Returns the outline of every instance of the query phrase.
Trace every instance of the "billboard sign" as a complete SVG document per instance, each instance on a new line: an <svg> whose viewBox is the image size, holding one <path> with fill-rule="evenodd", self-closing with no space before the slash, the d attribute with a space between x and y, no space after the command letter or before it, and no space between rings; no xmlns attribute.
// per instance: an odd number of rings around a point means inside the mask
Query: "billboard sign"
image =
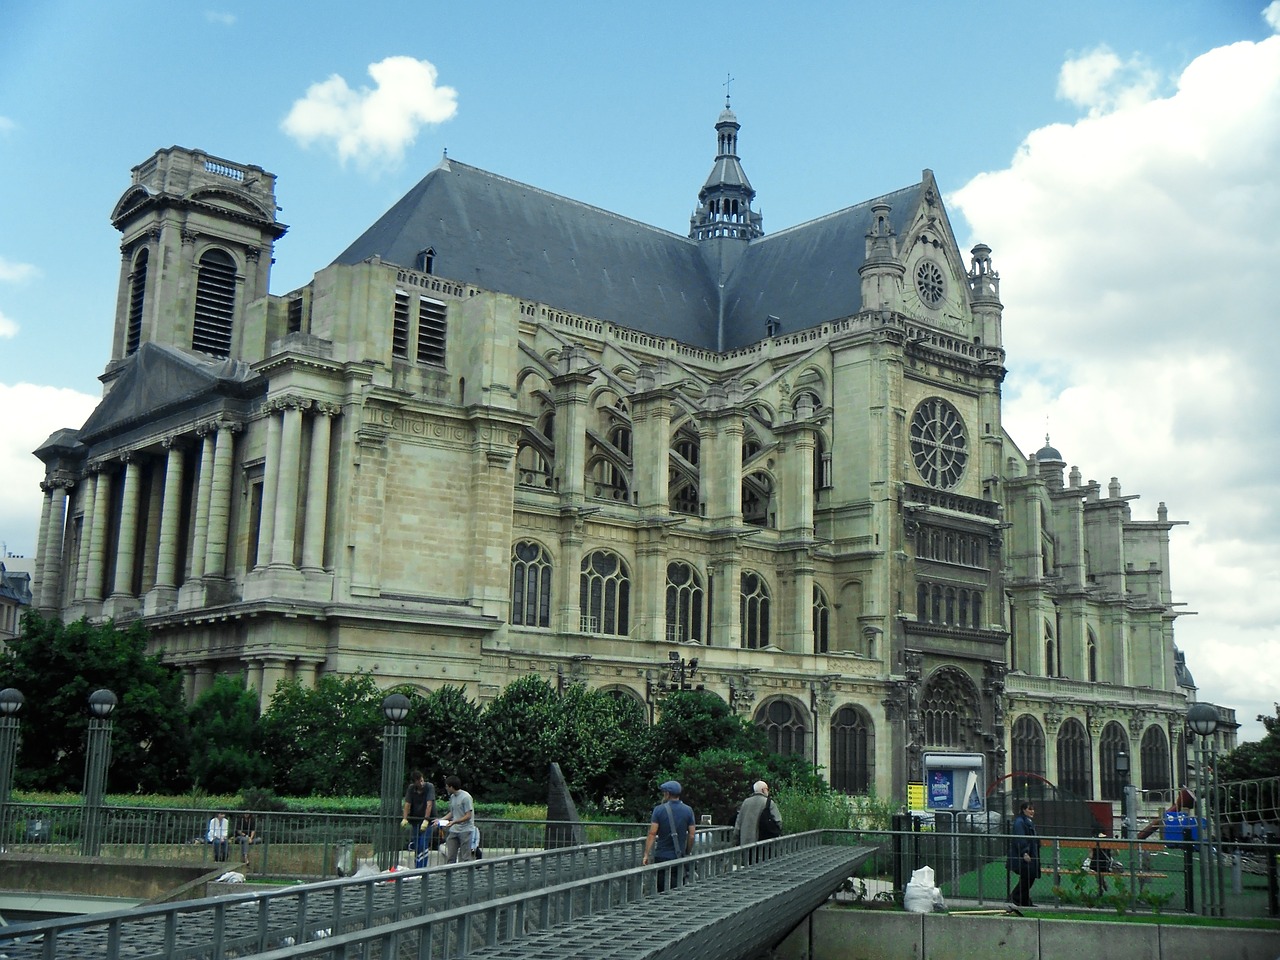
<svg viewBox="0 0 1280 960"><path fill-rule="evenodd" d="M944 753L925 753L923 764L923 778L926 788L927 809L960 812L980 811L985 809L985 756L980 754Z"/></svg>

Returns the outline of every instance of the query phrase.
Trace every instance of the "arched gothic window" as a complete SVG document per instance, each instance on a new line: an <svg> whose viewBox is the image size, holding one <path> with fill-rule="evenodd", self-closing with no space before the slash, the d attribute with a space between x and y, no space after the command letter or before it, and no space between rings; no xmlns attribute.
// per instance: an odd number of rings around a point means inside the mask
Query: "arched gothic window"
<svg viewBox="0 0 1280 960"><path fill-rule="evenodd" d="M126 354L133 354L140 348L141 340L146 290L147 285L149 253L145 248L140 250L133 263L133 269L129 278L129 295Z"/></svg>
<svg viewBox="0 0 1280 960"><path fill-rule="evenodd" d="M1087 634L1086 648L1087 670L1087 677L1090 682L1098 682L1098 660L1097 641L1092 629L1088 629Z"/></svg>
<svg viewBox="0 0 1280 960"><path fill-rule="evenodd" d="M925 743L928 747L970 748L976 746L975 729L977 721L973 706L980 702L977 688L960 670L950 667L943 667L930 677L922 689L920 713Z"/></svg>
<svg viewBox="0 0 1280 960"><path fill-rule="evenodd" d="M1013 726L1011 740L1012 765L1011 772L1033 774L1042 776L1046 775L1045 762L1045 738L1043 730L1037 720L1030 715L1021 715Z"/></svg>
<svg viewBox="0 0 1280 960"><path fill-rule="evenodd" d="M1048 621L1045 621L1044 628L1044 675L1048 677L1055 676L1056 672L1055 668L1056 664L1056 649L1052 629Z"/></svg>
<svg viewBox="0 0 1280 960"><path fill-rule="evenodd" d="M771 643L771 605L768 587L762 577L753 572L742 572L740 583L740 614L742 646L753 649L763 647Z"/></svg>
<svg viewBox="0 0 1280 960"><path fill-rule="evenodd" d="M669 459L669 488L670 508L672 512L697 516L700 512L700 477L699 473L700 441L696 428L690 423L685 423L676 431Z"/></svg>
<svg viewBox="0 0 1280 960"><path fill-rule="evenodd" d="M1116 757L1123 750L1126 754L1130 754L1128 739L1122 726L1113 721L1104 726L1099 743L1099 762L1100 800L1122 800L1124 780L1116 770Z"/></svg>
<svg viewBox="0 0 1280 960"><path fill-rule="evenodd" d="M1057 786L1082 799L1090 799L1092 795L1091 754L1089 737L1083 725L1078 719L1068 718L1060 726L1057 741Z"/></svg>
<svg viewBox="0 0 1280 960"><path fill-rule="evenodd" d="M520 625L546 628L550 627L552 576L553 571L550 559L543 547L531 541L521 541L514 545L511 561L511 599L510 622L514 625Z"/></svg>
<svg viewBox="0 0 1280 960"><path fill-rule="evenodd" d="M1170 753L1168 741L1164 731L1158 726L1152 725L1146 730L1141 741L1141 788L1145 791L1166 791L1172 788L1170 773Z"/></svg>
<svg viewBox="0 0 1280 960"><path fill-rule="evenodd" d="M671 561L667 567L666 608L666 639L671 642L703 642L704 608L704 588L698 572L689 564L682 561Z"/></svg>
<svg viewBox="0 0 1280 960"><path fill-rule="evenodd" d="M580 611L582 632L624 636L629 633L629 572L624 561L612 552L597 550L585 556L582 561L580 580Z"/></svg>
<svg viewBox="0 0 1280 960"><path fill-rule="evenodd" d="M867 794L874 781L874 727L868 715L862 709L852 706L845 706L835 713L831 722L831 753L830 758L831 786L836 790L850 794Z"/></svg>
<svg viewBox="0 0 1280 960"><path fill-rule="evenodd" d="M741 505L743 522L751 525L765 527L776 527L776 519L773 509L773 499L774 487L771 478L763 472L757 472L743 478L741 489Z"/></svg>
<svg viewBox="0 0 1280 960"><path fill-rule="evenodd" d="M830 616L831 608L826 596L820 587L813 585L813 603L812 618L814 649L814 653L825 653L829 652L830 622Z"/></svg>
<svg viewBox="0 0 1280 960"><path fill-rule="evenodd" d="M236 294L236 263L230 255L220 249L210 249L200 257L197 269L192 349L218 357L230 357Z"/></svg>
<svg viewBox="0 0 1280 960"><path fill-rule="evenodd" d="M791 701L784 699L776 699L768 702L761 707L756 716L756 723L765 729L769 747L773 752L783 755L805 756L805 749L807 729L802 714Z"/></svg>

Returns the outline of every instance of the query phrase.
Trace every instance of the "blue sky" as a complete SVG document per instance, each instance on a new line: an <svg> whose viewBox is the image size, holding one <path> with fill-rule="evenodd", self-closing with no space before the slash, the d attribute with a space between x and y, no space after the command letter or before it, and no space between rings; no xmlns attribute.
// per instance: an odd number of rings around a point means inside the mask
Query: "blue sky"
<svg viewBox="0 0 1280 960"><path fill-rule="evenodd" d="M1280 5L1259 0L788 4L408 3L68 2L7 4L0 40L0 519L0 541L14 555L34 552L42 470L30 453L55 427L80 425L95 400L108 353L119 270L119 239L108 218L135 165L175 143L276 173L277 197L290 232L277 244L271 290L280 294L305 283L448 152L459 160L683 234L711 160L726 76L742 129L738 147L770 232L913 183L926 166L936 173L962 245L988 242L1001 275L1010 376L1005 385L1006 427L1028 453L1046 432L1086 479L1120 478L1137 519L1153 519L1158 501L1188 525L1173 532L1175 598L1197 614L1178 620L1178 637L1205 696L1238 707L1246 738L1260 735L1252 717L1280 697L1280 483L1273 422L1280 391L1262 358L1280 303L1280 242L1273 238L1280 202Z"/></svg>

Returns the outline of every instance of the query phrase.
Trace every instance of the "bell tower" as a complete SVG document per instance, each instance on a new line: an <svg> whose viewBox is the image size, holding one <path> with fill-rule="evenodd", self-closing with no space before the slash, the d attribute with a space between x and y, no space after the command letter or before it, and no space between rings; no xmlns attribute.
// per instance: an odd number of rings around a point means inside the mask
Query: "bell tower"
<svg viewBox="0 0 1280 960"><path fill-rule="evenodd" d="M103 380L109 383L123 362L147 341L221 359L258 359L240 356L240 339L247 305L268 293L274 243L288 228L276 220L275 176L256 166L243 165L176 146L159 151L132 171L132 183L112 210L112 224L122 233L120 277L111 357Z"/></svg>
<svg viewBox="0 0 1280 960"><path fill-rule="evenodd" d="M690 238L701 240L723 237L750 240L763 235L762 216L750 208L755 195L737 154L737 137L740 126L726 96L725 106L716 123L717 151L712 171L699 192L697 208L691 218Z"/></svg>

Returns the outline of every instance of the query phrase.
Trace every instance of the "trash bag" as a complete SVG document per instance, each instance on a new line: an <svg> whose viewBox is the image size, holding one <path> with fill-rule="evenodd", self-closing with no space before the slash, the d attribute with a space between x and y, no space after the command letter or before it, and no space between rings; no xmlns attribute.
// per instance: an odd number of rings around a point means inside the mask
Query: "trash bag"
<svg viewBox="0 0 1280 960"><path fill-rule="evenodd" d="M904 893L904 907L908 912L923 913L942 912L946 910L945 902L940 890L934 883L934 870L926 865L914 871Z"/></svg>

